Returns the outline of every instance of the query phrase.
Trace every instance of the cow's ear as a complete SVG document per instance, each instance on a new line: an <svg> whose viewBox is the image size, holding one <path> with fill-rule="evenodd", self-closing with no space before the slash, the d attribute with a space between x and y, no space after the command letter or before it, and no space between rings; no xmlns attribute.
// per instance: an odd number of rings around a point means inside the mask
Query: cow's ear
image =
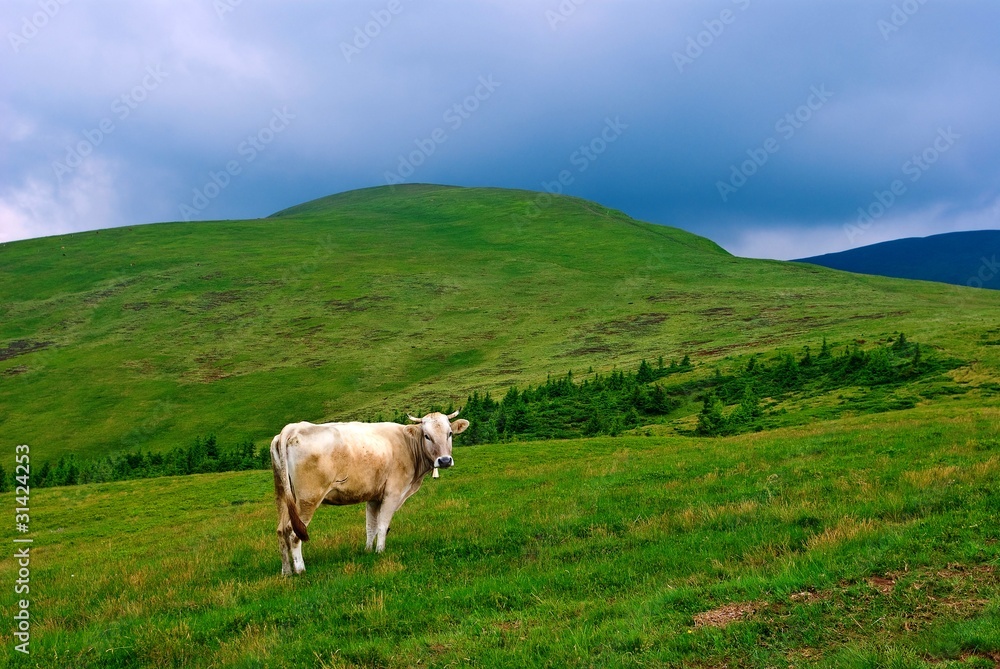
<svg viewBox="0 0 1000 669"><path fill-rule="evenodd" d="M452 422L451 425L454 434L458 434L466 430L469 426L469 421L465 419L459 419L459 420Z"/></svg>

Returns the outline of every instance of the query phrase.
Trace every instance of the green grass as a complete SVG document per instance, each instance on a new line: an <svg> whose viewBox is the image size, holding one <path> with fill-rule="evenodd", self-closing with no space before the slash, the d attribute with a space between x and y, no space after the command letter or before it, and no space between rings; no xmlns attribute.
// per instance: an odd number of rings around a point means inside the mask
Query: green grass
<svg viewBox="0 0 1000 669"><path fill-rule="evenodd" d="M871 388L813 385L762 400L768 431L718 438L692 438L701 404L689 398L664 424L644 425L623 437L474 446L456 450L457 467L423 487L396 516L385 556L363 553L363 507L324 509L314 519L303 578L281 579L270 472L254 471L40 489L32 497L32 656L0 653L0 665L48 667L408 667L413 666L990 667L1000 659L1000 345L1000 292L842 273L806 265L734 258L709 241L674 228L650 225L587 201L561 197L528 217L536 193L429 186L359 190L301 205L264 220L138 226L0 245L0 428L8 444L31 443L33 465L73 452L82 458L137 449L164 452L214 433L223 444L266 443L286 422L386 415L541 383L549 375L635 369L640 360L691 358L694 368L678 381L705 388L717 369L732 376L755 354L801 354L821 341L870 349L903 332L934 360L951 361L932 378ZM14 575L13 550L0 557L0 573ZM12 612L14 594L9 586L0 605ZM729 613L727 626L702 624Z"/></svg>
<svg viewBox="0 0 1000 669"><path fill-rule="evenodd" d="M250 439L261 447L288 421L354 418L461 401L473 391L503 393L507 387L542 382L548 374L635 367L643 359L690 357L706 373L725 356L815 346L821 335L842 343L883 340L898 331L971 364L962 372L972 406L997 392L980 386L995 382L1000 362L996 321L1000 294L945 285L852 275L806 265L734 258L709 241L678 229L642 223L591 202L560 196L533 218L524 215L537 194L495 189L409 186L355 191L299 206L268 219L138 226L0 244L0 430L15 439L28 440L48 459L73 451L83 456L138 448L163 451L214 433L226 442Z"/></svg>
<svg viewBox="0 0 1000 669"><path fill-rule="evenodd" d="M32 655L9 666L66 667L132 667L689 666L956 667L989 666L1000 653L1000 442L1000 410L923 408L756 434L715 439L626 437L468 447L456 451L457 467L425 485L396 516L384 556L364 553L363 506L322 509L312 524L304 577L281 578L269 472L204 475L40 490L31 502L36 543L32 559ZM721 627L700 625L701 615L735 604L753 610ZM9 554L0 559L0 573L13 573Z"/></svg>

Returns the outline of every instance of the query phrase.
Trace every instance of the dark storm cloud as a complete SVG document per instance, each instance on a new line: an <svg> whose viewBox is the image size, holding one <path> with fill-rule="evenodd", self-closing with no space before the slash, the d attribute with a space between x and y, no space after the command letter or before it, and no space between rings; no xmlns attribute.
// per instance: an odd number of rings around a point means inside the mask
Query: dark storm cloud
<svg viewBox="0 0 1000 669"><path fill-rule="evenodd" d="M1 117L5 176L0 191L0 238L9 239L138 222L261 216L306 199L395 180L564 190L651 220L706 234L737 253L782 257L809 255L906 235L999 226L1000 136L993 118L1000 89L1000 47L992 35L1000 13L994 2L817 2L718 0L714 2L491 2L251 3L225 0L178 3L82 3L8 2L0 12L7 35Z"/></svg>

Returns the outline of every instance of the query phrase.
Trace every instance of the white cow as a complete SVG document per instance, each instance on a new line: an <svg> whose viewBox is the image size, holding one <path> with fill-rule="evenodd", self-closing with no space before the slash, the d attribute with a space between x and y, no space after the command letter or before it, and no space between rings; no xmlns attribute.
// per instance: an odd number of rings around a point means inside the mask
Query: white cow
<svg viewBox="0 0 1000 669"><path fill-rule="evenodd" d="M468 428L469 420L450 421L458 415L457 411L448 416L435 412L421 418L409 417L415 424L349 422L316 424L304 422L288 424L271 442L271 452L278 519L277 531L281 553L283 575L305 571L301 544L309 538L307 527L320 504L343 505L367 503L367 550L371 550L375 541L378 553L384 551L386 535L393 515L408 497L420 488L423 478L434 469L453 467L452 437Z"/></svg>

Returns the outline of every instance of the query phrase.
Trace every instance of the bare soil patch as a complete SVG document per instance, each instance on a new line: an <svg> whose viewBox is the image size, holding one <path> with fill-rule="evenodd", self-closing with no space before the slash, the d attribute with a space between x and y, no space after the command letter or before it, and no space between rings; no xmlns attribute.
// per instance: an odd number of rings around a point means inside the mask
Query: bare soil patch
<svg viewBox="0 0 1000 669"><path fill-rule="evenodd" d="M709 611L699 613L694 616L695 627L711 627L722 628L746 618L767 606L767 602L743 602L741 603L730 603Z"/></svg>
<svg viewBox="0 0 1000 669"><path fill-rule="evenodd" d="M36 351L45 349L52 346L53 342L49 341L36 341L24 339L11 341L6 347L0 348L0 361L10 359Z"/></svg>

